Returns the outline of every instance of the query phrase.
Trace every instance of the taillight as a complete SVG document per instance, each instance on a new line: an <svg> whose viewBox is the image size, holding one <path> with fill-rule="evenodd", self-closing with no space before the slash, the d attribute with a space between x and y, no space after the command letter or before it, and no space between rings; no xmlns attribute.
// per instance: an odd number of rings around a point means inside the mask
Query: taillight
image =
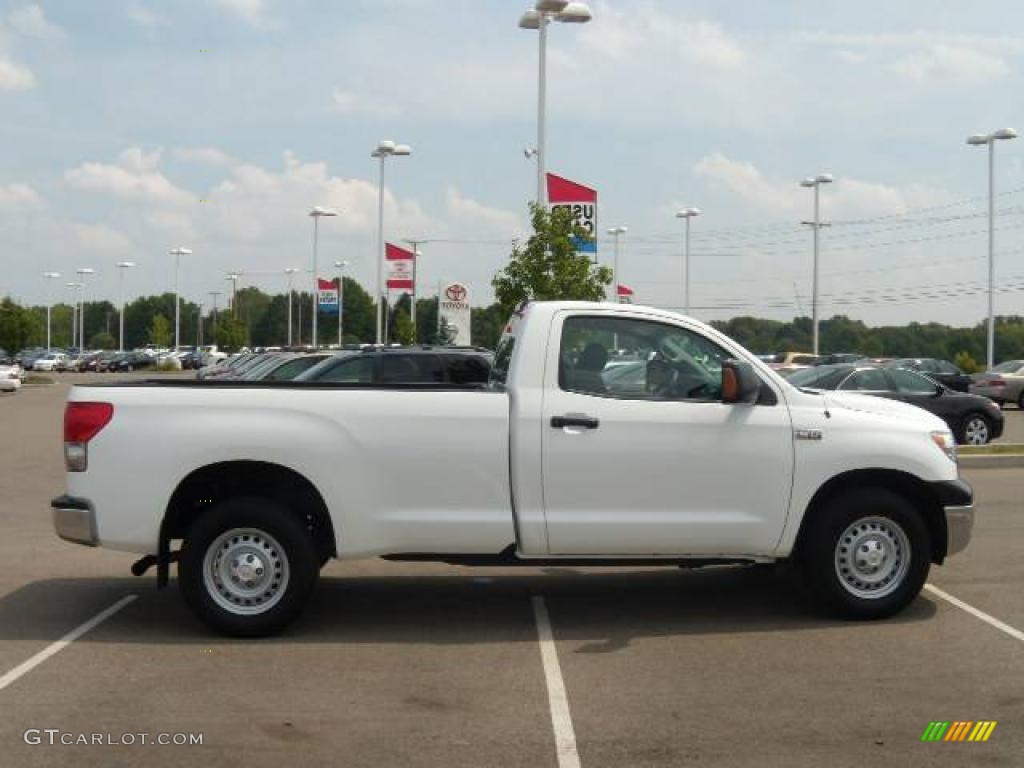
<svg viewBox="0 0 1024 768"><path fill-rule="evenodd" d="M113 404L98 402L70 402L66 405L64 421L64 454L67 471L78 472L85 471L87 467L87 444L111 421L113 414Z"/></svg>

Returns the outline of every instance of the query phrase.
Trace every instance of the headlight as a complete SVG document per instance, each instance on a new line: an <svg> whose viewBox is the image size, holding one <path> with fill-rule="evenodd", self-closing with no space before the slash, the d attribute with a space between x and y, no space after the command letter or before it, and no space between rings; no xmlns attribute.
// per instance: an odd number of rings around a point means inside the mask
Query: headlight
<svg viewBox="0 0 1024 768"><path fill-rule="evenodd" d="M947 430L945 431L932 431L930 434L932 440L943 452L949 459L955 463L957 462L957 449L955 440L951 432Z"/></svg>

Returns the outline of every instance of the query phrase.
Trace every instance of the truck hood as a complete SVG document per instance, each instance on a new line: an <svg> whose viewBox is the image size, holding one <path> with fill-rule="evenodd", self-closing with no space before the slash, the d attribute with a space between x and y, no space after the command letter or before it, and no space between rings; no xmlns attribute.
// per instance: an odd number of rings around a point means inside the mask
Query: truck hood
<svg viewBox="0 0 1024 768"><path fill-rule="evenodd" d="M887 417L893 417L908 421L915 421L925 425L929 425L935 429L947 429L946 425L940 418L921 408L905 403L878 396L842 391L826 391L821 393L830 408L840 408Z"/></svg>

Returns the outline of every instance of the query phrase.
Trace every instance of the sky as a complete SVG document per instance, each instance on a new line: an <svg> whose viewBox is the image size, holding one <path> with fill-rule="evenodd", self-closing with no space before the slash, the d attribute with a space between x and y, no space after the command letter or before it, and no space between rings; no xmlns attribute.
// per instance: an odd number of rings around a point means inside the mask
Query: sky
<svg viewBox="0 0 1024 768"><path fill-rule="evenodd" d="M424 295L442 279L465 281L476 305L491 301L490 278L506 262L513 240L527 236L527 206L535 192L536 165L522 150L536 143L538 34L516 26L526 4L500 0L174 0L104 0L25 3L0 0L0 294L31 302L69 299L76 268L92 267L88 296L117 300L120 260L137 262L123 277L127 297L174 288L173 247L193 249L181 262L181 294L209 305L211 291L227 292L226 272L241 271L240 284L283 292L289 267L311 282L313 204L335 207L341 215L320 221L320 273L330 276L336 259L350 262L345 272L370 288L374 279L379 166L369 155L381 138L410 144L413 155L387 160L384 199L386 240L423 239L418 279ZM903 2L594 0L589 24L551 24L548 51L547 169L599 190L599 228L621 226L620 277L642 303L678 308L682 302L682 206L702 209L691 228L691 314L706 320L748 315L785 319L810 312L812 261L812 192L799 186L802 177L831 172L836 180L821 192L821 315L846 314L874 325L922 320L971 325L985 317L987 268L987 150L965 145L967 135L1024 123L1024 7L1018 2L907 0ZM995 145L997 312L1024 314L1024 139ZM611 238L601 236L600 260L612 262Z"/></svg>

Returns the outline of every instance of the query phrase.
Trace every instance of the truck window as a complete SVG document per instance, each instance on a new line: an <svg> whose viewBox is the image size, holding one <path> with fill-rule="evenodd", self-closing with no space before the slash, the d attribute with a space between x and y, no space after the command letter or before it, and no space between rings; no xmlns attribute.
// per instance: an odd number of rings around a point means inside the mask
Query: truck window
<svg viewBox="0 0 1024 768"><path fill-rule="evenodd" d="M384 354L381 359L381 383L385 384L400 383L440 383L444 380L442 367L436 355L428 354L405 355L401 354Z"/></svg>
<svg viewBox="0 0 1024 768"><path fill-rule="evenodd" d="M473 355L453 355L446 358L446 364L449 380L456 384L487 384L490 372L489 366L483 358Z"/></svg>
<svg viewBox="0 0 1024 768"><path fill-rule="evenodd" d="M374 361L372 357L366 356L353 356L340 361L331 368L325 371L315 379L315 381L329 383L354 383L369 384L373 383L374 371Z"/></svg>
<svg viewBox="0 0 1024 768"><path fill-rule="evenodd" d="M731 355L710 340L684 328L647 320L606 316L572 316L563 324L559 355L559 387L579 393L624 399L660 400L715 400L721 398L721 363ZM610 349L617 351L618 359L609 360Z"/></svg>

